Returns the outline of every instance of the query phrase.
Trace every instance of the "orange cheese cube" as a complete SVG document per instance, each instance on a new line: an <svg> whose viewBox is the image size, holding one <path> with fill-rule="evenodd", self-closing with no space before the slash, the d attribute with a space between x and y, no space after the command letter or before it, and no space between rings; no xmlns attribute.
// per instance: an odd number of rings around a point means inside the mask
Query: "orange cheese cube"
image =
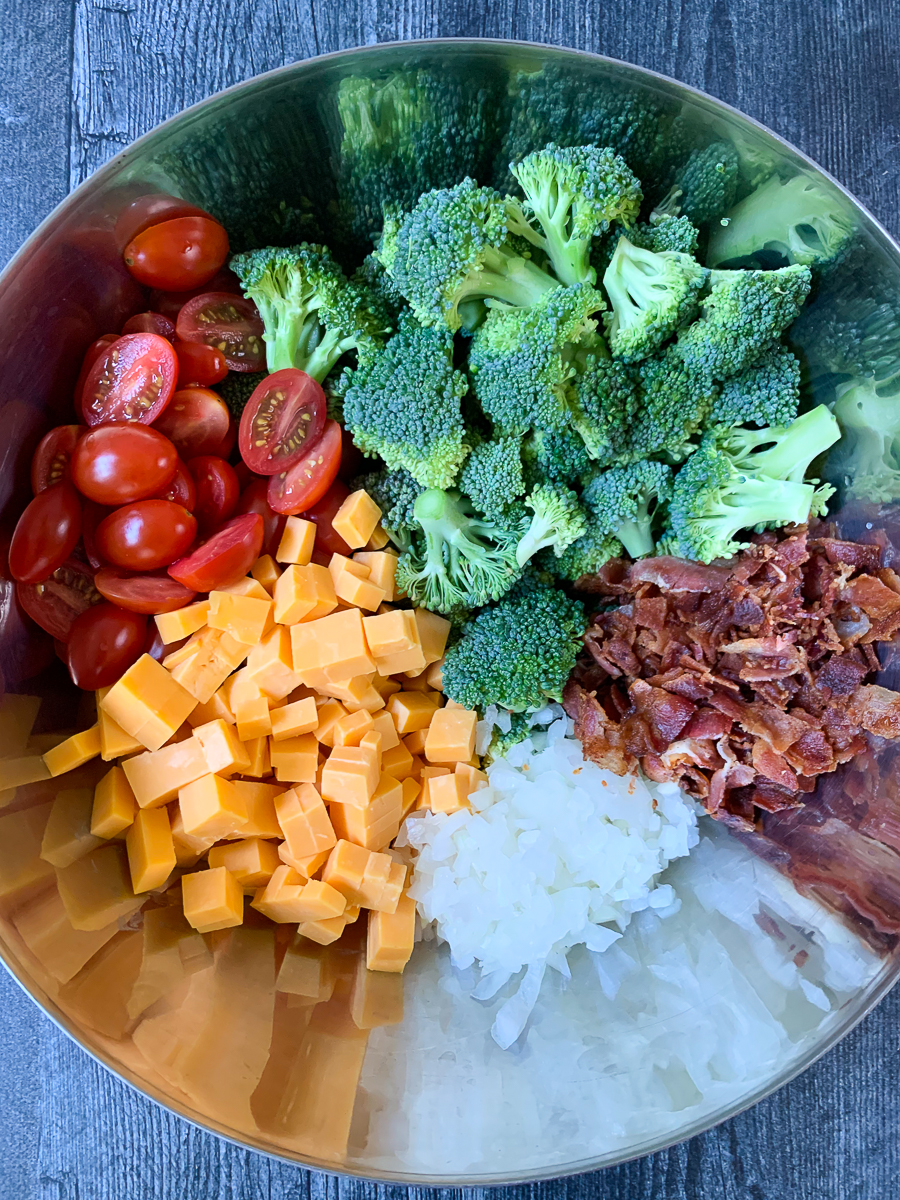
<svg viewBox="0 0 900 1200"><path fill-rule="evenodd" d="M464 779L457 772L428 779L425 785L427 796L426 807L430 808L432 812L450 814L470 807L469 803L467 786Z"/></svg>
<svg viewBox="0 0 900 1200"><path fill-rule="evenodd" d="M255 891L266 884L274 872L281 864L275 843L254 837L232 841L224 845L215 845L209 849L208 860L210 868L224 867L234 876L241 888Z"/></svg>
<svg viewBox="0 0 900 1200"><path fill-rule="evenodd" d="M426 766L423 762L416 777L421 781L422 791L417 805L419 809L431 808L430 791L430 781L451 774L450 768L442 766Z"/></svg>
<svg viewBox="0 0 900 1200"><path fill-rule="evenodd" d="M124 731L150 750L157 750L178 730L196 705L197 699L176 681L165 668L147 653L135 662L101 700L101 708L111 716Z"/></svg>
<svg viewBox="0 0 900 1200"><path fill-rule="evenodd" d="M380 734L382 739L382 753L386 752L400 745L400 741L393 718L387 711L382 711L373 717L373 725L374 731Z"/></svg>
<svg viewBox="0 0 900 1200"><path fill-rule="evenodd" d="M248 668L244 667L233 674L226 680L216 694L228 708L234 717L236 724L236 714L239 709L245 708L262 698L268 701L253 678L249 673Z"/></svg>
<svg viewBox="0 0 900 1200"><path fill-rule="evenodd" d="M339 576L345 572L362 580L368 580L370 572L367 566L337 552L333 552L329 561L328 569L336 588Z"/></svg>
<svg viewBox="0 0 900 1200"><path fill-rule="evenodd" d="M320 871L327 861L330 851L326 850L316 854L302 858L296 858L291 854L285 841L278 845L277 850L279 858L282 862L291 867L304 879L311 879Z"/></svg>
<svg viewBox="0 0 900 1200"><path fill-rule="evenodd" d="M427 727L415 731L405 736L402 740L404 745L412 756L421 755L424 753L425 743L427 739Z"/></svg>
<svg viewBox="0 0 900 1200"><path fill-rule="evenodd" d="M427 664L438 662L443 659L451 626L448 620L423 608L417 608L413 610L419 633L419 640L423 650Z"/></svg>
<svg viewBox="0 0 900 1200"><path fill-rule="evenodd" d="M422 783L409 776L403 778L401 782L402 794L401 820L405 819L411 811L417 808L422 789Z"/></svg>
<svg viewBox="0 0 900 1200"><path fill-rule="evenodd" d="M96 837L107 840L118 837L128 828L133 821L137 808L137 802L122 766L113 766L96 785L94 792L91 819L91 831Z"/></svg>
<svg viewBox="0 0 900 1200"><path fill-rule="evenodd" d="M441 763L454 762L467 762L474 753L476 731L477 713L460 708L445 708L436 710L428 728L424 749L425 756L428 761Z"/></svg>
<svg viewBox="0 0 900 1200"><path fill-rule="evenodd" d="M423 759L417 755L413 755L412 760L412 765L409 774L413 779L420 780L424 779L422 773L425 768L425 763ZM447 770L447 768L443 768L440 770Z"/></svg>
<svg viewBox="0 0 900 1200"><path fill-rule="evenodd" d="M408 870L405 864L394 860L390 869L388 877L381 894L378 903L372 906L373 910L392 913L396 910L407 883Z"/></svg>
<svg viewBox="0 0 900 1200"><path fill-rule="evenodd" d="M179 805L175 804L169 811L170 815L170 821L176 858L176 865L183 868L194 865L210 848L216 840L216 836L195 836L185 832L181 813Z"/></svg>
<svg viewBox="0 0 900 1200"><path fill-rule="evenodd" d="M396 865L389 855L371 851L342 839L338 841L322 871L322 879L343 894L349 904L364 907L372 907L380 903L391 878L391 870Z"/></svg>
<svg viewBox="0 0 900 1200"><path fill-rule="evenodd" d="M64 868L57 868L57 885L69 920L75 929L92 931L101 930L115 922L126 918L142 906L143 898L136 897L132 887L125 850L120 844L107 844L98 847Z"/></svg>
<svg viewBox="0 0 900 1200"><path fill-rule="evenodd" d="M257 559L251 569L251 575L266 591L270 595L272 594L275 584L280 576L281 572L272 556L266 554Z"/></svg>
<svg viewBox="0 0 900 1200"><path fill-rule="evenodd" d="M404 780L410 775L413 765L413 756L404 744L398 740L397 745L387 750L383 750L381 762L383 772L390 775L399 780Z"/></svg>
<svg viewBox="0 0 900 1200"><path fill-rule="evenodd" d="M348 495L339 508L332 521L332 527L352 549L361 548L366 545L377 527L382 515L381 510L364 489L360 489Z"/></svg>
<svg viewBox="0 0 900 1200"><path fill-rule="evenodd" d="M310 563L316 536L316 524L297 516L288 516L276 554L279 563L306 565Z"/></svg>
<svg viewBox="0 0 900 1200"><path fill-rule="evenodd" d="M426 695L420 692L402 691L390 697L387 703L387 710L394 717L398 733L402 738L408 734L428 727L438 707L438 698L432 701L432 696L438 697L436 693Z"/></svg>
<svg viewBox="0 0 900 1200"><path fill-rule="evenodd" d="M324 668L334 669L333 679L348 679L375 671L375 665L366 643L361 614L358 609L348 609L308 622L292 626L290 632L293 651L293 665L302 682L312 687L319 688Z"/></svg>
<svg viewBox="0 0 900 1200"><path fill-rule="evenodd" d="M385 703L384 699L374 687L372 675L366 674L335 682L326 683L323 693L340 700L344 705L348 712L354 713L362 710L373 713L383 708Z"/></svg>
<svg viewBox="0 0 900 1200"><path fill-rule="evenodd" d="M246 780L231 780L231 786L237 794L246 812L246 821L233 833L225 836L238 838L257 837L265 839L280 838L282 834L275 810L275 799L282 794L283 789L273 784Z"/></svg>
<svg viewBox="0 0 900 1200"><path fill-rule="evenodd" d="M268 737L262 736L249 740L245 743L251 765L244 771L244 775L251 779L263 779L272 773L269 751L269 744Z"/></svg>
<svg viewBox="0 0 900 1200"><path fill-rule="evenodd" d="M235 728L221 719L196 728L193 736L201 747L209 772L227 778L234 774L242 773L250 764L249 756Z"/></svg>
<svg viewBox="0 0 900 1200"><path fill-rule="evenodd" d="M206 774L209 770L201 745L193 737L184 741L165 746L155 751L147 751L126 760L123 764L124 773L140 808L151 808L158 807L174 799L182 787Z"/></svg>
<svg viewBox="0 0 900 1200"><path fill-rule="evenodd" d="M300 938L295 938L286 951L276 981L276 990L281 992L300 997L312 1004L324 1003L333 995L337 975L334 962L330 954Z"/></svg>
<svg viewBox="0 0 900 1200"><path fill-rule="evenodd" d="M100 755L103 760L107 761L130 754L143 749L142 744L125 732L102 707L101 701L109 691L109 686L97 690L95 694L101 746Z"/></svg>
<svg viewBox="0 0 900 1200"><path fill-rule="evenodd" d="M443 692L443 681L442 670L443 660L433 663L427 668L425 675L425 680L428 685L436 691Z"/></svg>
<svg viewBox="0 0 900 1200"><path fill-rule="evenodd" d="M347 568L339 573L334 580L336 598L348 605L374 613L385 600L385 593L370 581L359 577Z"/></svg>
<svg viewBox="0 0 900 1200"><path fill-rule="evenodd" d="M275 603L274 616L277 623L291 625L304 621L314 621L329 614L338 606L331 574L326 567L314 564L288 566L273 588L273 598Z"/></svg>
<svg viewBox="0 0 900 1200"><path fill-rule="evenodd" d="M252 650L248 658L246 670L248 679L272 700L282 699L291 693L301 680L295 673L291 643L291 632L280 624Z"/></svg>
<svg viewBox="0 0 900 1200"><path fill-rule="evenodd" d="M200 703L207 703L232 672L238 668L247 656L249 647L222 630L208 628L193 636L183 649L187 650L196 637L192 653L186 659L171 666L168 658L163 665L171 670L171 678L179 683Z"/></svg>
<svg viewBox="0 0 900 1200"><path fill-rule="evenodd" d="M272 920L280 923L331 919L341 915L347 906L344 896L331 886L316 880L304 881L300 875L287 865L282 864L274 872L267 885L256 893L251 905Z"/></svg>
<svg viewBox="0 0 900 1200"><path fill-rule="evenodd" d="M466 797L488 784L488 777L486 773L478 768L473 766L469 763L457 762L454 772L462 778L466 791Z"/></svg>
<svg viewBox="0 0 900 1200"><path fill-rule="evenodd" d="M380 522L373 532L365 548L365 552L374 551L380 551L390 544L390 539L383 526Z"/></svg>
<svg viewBox="0 0 900 1200"><path fill-rule="evenodd" d="M384 704L390 696L402 690L400 682L394 679L377 674L372 678L372 684L382 698Z"/></svg>
<svg viewBox="0 0 900 1200"><path fill-rule="evenodd" d="M208 646L213 636L204 626L201 630L192 635L181 645L162 658L162 665L169 671L196 656L203 648Z"/></svg>
<svg viewBox="0 0 900 1200"><path fill-rule="evenodd" d="M362 709L356 712L348 714L337 721L333 727L333 746L358 746L364 735L374 729L374 722L370 713Z"/></svg>
<svg viewBox="0 0 900 1200"><path fill-rule="evenodd" d="M146 892L159 887L166 881L176 866L176 856L168 812L165 808L139 810L126 835L126 846L134 894Z"/></svg>
<svg viewBox="0 0 900 1200"><path fill-rule="evenodd" d="M363 619L367 642L375 660L378 672L384 676L425 667L425 658L419 639L418 627L412 611L397 609Z"/></svg>
<svg viewBox="0 0 900 1200"><path fill-rule="evenodd" d="M240 792L231 782L217 775L208 774L178 790L178 799L184 830L189 835L218 839L243 830L247 820L247 809Z"/></svg>
<svg viewBox="0 0 900 1200"><path fill-rule="evenodd" d="M269 598L265 589L260 583L250 576L245 576L234 583L218 590L238 595L248 596L264 600Z"/></svg>
<svg viewBox="0 0 900 1200"><path fill-rule="evenodd" d="M323 881L311 879L303 887L300 897L304 911L297 917L302 922L327 920L341 916L347 907L345 899L341 893Z"/></svg>
<svg viewBox="0 0 900 1200"><path fill-rule="evenodd" d="M192 927L201 932L208 932L240 925L243 919L243 894L239 883L226 867L221 866L185 875L182 879L182 892L185 917Z"/></svg>
<svg viewBox="0 0 900 1200"><path fill-rule="evenodd" d="M242 743L246 743L258 738L267 738L272 731L272 717L267 699L261 694L242 703L236 712L237 734ZM245 767L242 773L247 773Z"/></svg>
<svg viewBox="0 0 900 1200"><path fill-rule="evenodd" d="M332 848L337 840L332 824L319 792L312 784L302 784L274 798L275 811L288 851L292 858L300 860L310 858Z"/></svg>
<svg viewBox="0 0 900 1200"><path fill-rule="evenodd" d="M206 625L210 604L207 599L193 603L174 611L155 615L154 620L161 639L164 644L170 644L187 637L200 630Z"/></svg>
<svg viewBox="0 0 900 1200"><path fill-rule="evenodd" d="M100 732L99 723L68 738L55 747L47 751L43 756L45 766L52 777L74 770L100 754ZM5 777L2 781L9 786Z"/></svg>
<svg viewBox="0 0 900 1200"><path fill-rule="evenodd" d="M379 764L381 763L383 743L382 734L372 729L360 739L360 746L370 748L374 750L378 757Z"/></svg>
<svg viewBox="0 0 900 1200"><path fill-rule="evenodd" d="M437 697L438 694L433 692L428 683L426 678L427 668L419 668L414 671L408 671L403 673L403 689L410 692L418 692Z"/></svg>
<svg viewBox="0 0 900 1200"><path fill-rule="evenodd" d="M337 700L325 700L317 708L318 720L315 735L320 744L330 747L334 745L335 728L339 720L347 714L346 708Z"/></svg>
<svg viewBox="0 0 900 1200"><path fill-rule="evenodd" d="M323 798L331 801L364 807L372 797L380 781L380 756L369 748L336 745L323 767L321 788Z"/></svg>
<svg viewBox="0 0 900 1200"><path fill-rule="evenodd" d="M100 845L100 838L91 833L91 814L93 803L93 792L88 788L60 790L53 800L44 832L41 847L41 857L56 867L65 867Z"/></svg>
<svg viewBox="0 0 900 1200"><path fill-rule="evenodd" d="M412 955L415 932L415 903L407 893L402 896L394 913L371 911L368 921L366 965L369 970L401 973Z"/></svg>
<svg viewBox="0 0 900 1200"><path fill-rule="evenodd" d="M233 675L217 690L209 701L203 704L198 704L188 718L188 724L192 727L203 725L215 720L223 720L230 724L235 724L235 715L225 696L230 694L229 682Z"/></svg>
<svg viewBox="0 0 900 1200"><path fill-rule="evenodd" d="M354 910L349 908L339 917L298 923L297 931L299 935L312 941L322 946L330 945L341 937L347 925L356 920L359 914L358 908Z"/></svg>
<svg viewBox="0 0 900 1200"><path fill-rule="evenodd" d="M271 630L273 623L273 604L267 594L265 600L257 597L213 590L209 595L210 605L208 620L209 627L224 631L243 644L254 646Z"/></svg>
<svg viewBox="0 0 900 1200"><path fill-rule="evenodd" d="M367 567L369 572L368 580L385 593L385 602L390 603L394 600L396 571L399 558L396 553L381 550L375 551L363 550L355 553L352 557L354 561Z"/></svg>
<svg viewBox="0 0 900 1200"><path fill-rule="evenodd" d="M271 711L271 731L272 737L275 742L315 732L319 723L319 716L314 697L310 696Z"/></svg>
<svg viewBox="0 0 900 1200"><path fill-rule="evenodd" d="M315 783L318 764L318 744L314 734L304 734L278 741L270 740L269 748L271 764L279 781L291 783Z"/></svg>
<svg viewBox="0 0 900 1200"><path fill-rule="evenodd" d="M402 788L400 782L384 773L369 803L363 807L348 804L332 803L330 807L331 821L337 838L352 842L369 850L381 851L397 836L402 818Z"/></svg>

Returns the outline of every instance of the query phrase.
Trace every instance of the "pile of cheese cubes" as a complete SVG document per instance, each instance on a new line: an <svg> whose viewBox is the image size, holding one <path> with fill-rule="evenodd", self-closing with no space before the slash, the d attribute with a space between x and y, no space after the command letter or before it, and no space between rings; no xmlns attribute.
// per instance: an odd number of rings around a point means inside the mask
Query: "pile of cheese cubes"
<svg viewBox="0 0 900 1200"><path fill-rule="evenodd" d="M470 794L487 781L474 754L476 714L443 700L440 667L450 623L424 610L394 607L396 558L380 526L380 511L364 491L350 495L332 523L355 554L333 554L327 566L312 562L316 525L297 517L289 518L275 559L260 557L248 577L182 609L155 617L162 641L173 649L160 662L146 653L112 686L97 693L98 724L50 749L42 759L50 777L81 766L97 755L115 763L96 785L87 815L61 810L58 823L70 830L89 825L91 839L125 839L133 892L137 896L171 886L179 868L184 916L201 933L241 924L245 899L271 921L296 923L300 934L324 946L368 909L367 967L402 972L413 947L415 905L407 894L409 868L391 847L404 819L415 807L450 813L468 806Z"/></svg>

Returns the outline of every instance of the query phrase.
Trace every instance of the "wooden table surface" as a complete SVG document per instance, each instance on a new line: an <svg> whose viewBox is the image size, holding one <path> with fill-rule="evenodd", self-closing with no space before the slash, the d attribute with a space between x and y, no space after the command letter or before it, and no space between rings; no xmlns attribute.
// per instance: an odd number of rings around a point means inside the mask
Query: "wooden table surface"
<svg viewBox="0 0 900 1200"><path fill-rule="evenodd" d="M0 0L0 266L63 196L132 139L186 106L234 82L318 53L379 41L442 36L510 37L590 49L661 71L727 100L788 138L842 180L895 235L900 232L900 7L894 0L492 0L125 0ZM170 1116L108 1075L62 1035L0 970L0 1200L299 1200L306 1197L383 1200L404 1190L305 1172L232 1147ZM900 996L898 989L836 1049L792 1084L742 1116L671 1150L612 1170L506 1192L510 1200L824 1200L889 1200L900 1195Z"/></svg>

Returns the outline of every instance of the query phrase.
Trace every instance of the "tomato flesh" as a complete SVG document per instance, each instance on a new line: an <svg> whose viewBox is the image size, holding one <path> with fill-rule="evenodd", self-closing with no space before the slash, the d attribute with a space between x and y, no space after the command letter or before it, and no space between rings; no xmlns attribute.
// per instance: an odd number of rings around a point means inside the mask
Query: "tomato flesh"
<svg viewBox="0 0 900 1200"><path fill-rule="evenodd" d="M91 369L101 355L119 338L119 334L105 334L93 342L85 353L73 394L73 401L76 413L80 418L82 415L83 395L84 385Z"/></svg>
<svg viewBox="0 0 900 1200"><path fill-rule="evenodd" d="M143 615L123 610L110 603L103 602L92 607L76 618L72 625L68 646L68 663L70 674L76 686L85 690L93 690L114 684L143 652L147 634L147 620Z"/></svg>
<svg viewBox="0 0 900 1200"><path fill-rule="evenodd" d="M51 430L43 437L34 454L31 466L31 485L35 495L68 477L72 455L79 438L86 431L83 425L63 425Z"/></svg>
<svg viewBox="0 0 900 1200"><path fill-rule="evenodd" d="M252 471L261 475L273 475L286 470L310 451L321 436L326 421L326 397L320 385L303 371L289 368L269 374L253 391L242 413L239 434L239 445L242 458Z"/></svg>
<svg viewBox="0 0 900 1200"><path fill-rule="evenodd" d="M283 533L287 517L276 512L269 506L267 497L268 487L268 480L257 477L251 479L240 495L235 511L235 516L256 512L262 517L264 524L263 547L262 552L275 556Z"/></svg>
<svg viewBox="0 0 900 1200"><path fill-rule="evenodd" d="M196 489L193 478L185 463L179 459L176 465L175 475L168 485L155 494L155 498L163 499L175 502L192 513L196 502Z"/></svg>
<svg viewBox="0 0 900 1200"><path fill-rule="evenodd" d="M178 388L182 388L191 385L209 386L222 380L228 375L228 367L223 353L214 347L197 342L175 341L174 346L179 362Z"/></svg>
<svg viewBox="0 0 900 1200"><path fill-rule="evenodd" d="M203 285L213 278L227 258L229 246L226 230L209 216L181 216L152 225L135 236L124 250L124 262L132 276L140 283L148 287L174 291L184 291Z"/></svg>
<svg viewBox="0 0 900 1200"><path fill-rule="evenodd" d="M270 476L267 495L270 506L277 512L285 514L304 513L322 498L334 482L340 466L342 437L340 425L334 420L330 419L326 421L322 435L306 453L286 471Z"/></svg>
<svg viewBox="0 0 900 1200"><path fill-rule="evenodd" d="M179 292L160 290L151 291L149 300L153 310L160 312L175 322L181 310L187 302L199 295L212 292L220 292L239 296L243 292L235 274L224 266L209 282L201 287Z"/></svg>
<svg viewBox="0 0 900 1200"><path fill-rule="evenodd" d="M122 335L137 333L153 333L165 338L170 341L174 338L175 330L174 322L168 317L162 314L151 311L135 314L126 321L122 328Z"/></svg>
<svg viewBox="0 0 900 1200"><path fill-rule="evenodd" d="M262 517L257 513L249 513L232 519L189 555L169 566L169 574L180 583L196 592L206 592L231 585L244 577L259 555L262 544L264 525Z"/></svg>
<svg viewBox="0 0 900 1200"><path fill-rule="evenodd" d="M13 578L20 583L36 584L45 580L68 559L80 538L82 513L80 499L73 485L65 480L41 492L30 502L17 523L9 549L9 568Z"/></svg>
<svg viewBox="0 0 900 1200"><path fill-rule="evenodd" d="M109 424L96 426L87 432L77 445L72 457L72 480L82 494L97 504L115 506L157 495L173 481L179 457L173 443L154 428L138 424Z"/></svg>
<svg viewBox="0 0 900 1200"><path fill-rule="evenodd" d="M112 565L132 570L154 570L169 565L184 555L196 536L197 524L192 514L173 502L159 499L147 499L118 508L99 524L95 532L96 547L102 557Z"/></svg>
<svg viewBox="0 0 900 1200"><path fill-rule="evenodd" d="M196 501L192 510L201 533L206 533L218 527L234 513L239 497L239 486L236 472L225 460L216 456L206 455L193 458L186 464L196 487Z"/></svg>
<svg viewBox="0 0 900 1200"><path fill-rule="evenodd" d="M155 333L125 334L101 353L88 373L82 392L82 409L86 423L91 426L112 421L135 421L150 425L162 412L174 393L178 367L175 352L170 342Z"/></svg>
<svg viewBox="0 0 900 1200"><path fill-rule="evenodd" d="M304 518L314 523L316 527L315 547L330 554L337 553L348 556L353 552L341 535L334 530L332 522L339 509L350 493L345 484L339 480L335 480L323 497L314 505L305 511Z"/></svg>
<svg viewBox="0 0 900 1200"><path fill-rule="evenodd" d="M126 610L149 615L173 611L187 605L196 594L163 571L151 573L134 573L110 566L98 571L94 579L96 590L107 600Z"/></svg>
<svg viewBox="0 0 900 1200"><path fill-rule="evenodd" d="M79 615L101 599L94 583L94 572L83 563L74 558L70 558L53 572L49 578L38 584L16 584L17 600L30 618L55 639L66 642L69 637L72 624Z"/></svg>
<svg viewBox="0 0 900 1200"><path fill-rule="evenodd" d="M262 370L265 365L265 347L262 336L263 325L255 305L244 297L226 292L207 292L188 300L179 313L176 325L176 335L180 340L213 346L223 354L230 370L252 372Z"/></svg>
<svg viewBox="0 0 900 1200"><path fill-rule="evenodd" d="M210 389L201 387L188 387L176 391L166 409L153 427L172 441L183 461L202 455L218 453L229 434L231 418L228 408L217 394Z"/></svg>

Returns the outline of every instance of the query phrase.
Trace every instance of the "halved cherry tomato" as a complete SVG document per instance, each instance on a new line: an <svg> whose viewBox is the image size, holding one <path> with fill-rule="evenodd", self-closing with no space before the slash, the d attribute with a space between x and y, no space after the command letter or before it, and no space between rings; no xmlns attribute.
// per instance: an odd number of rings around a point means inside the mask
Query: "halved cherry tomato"
<svg viewBox="0 0 900 1200"><path fill-rule="evenodd" d="M230 370L249 372L261 370L265 365L265 346L262 338L263 325L255 305L244 297L225 292L208 292L196 296L185 303L178 316L176 324L176 335L180 340L211 345L222 352Z"/></svg>
<svg viewBox="0 0 900 1200"><path fill-rule="evenodd" d="M203 285L213 278L227 258L229 246L227 234L223 226L208 216L182 216L150 226L134 238L124 249L124 262L134 279L148 287L174 291L187 290Z"/></svg>
<svg viewBox="0 0 900 1200"><path fill-rule="evenodd" d="M81 537L85 555L92 568L97 569L103 565L103 561L97 550L95 538L95 532L97 527L112 510L88 500L83 504Z"/></svg>
<svg viewBox="0 0 900 1200"><path fill-rule="evenodd" d="M94 572L78 559L69 558L47 579L37 584L16 584L16 592L19 603L29 617L54 638L63 642L67 641L73 621L83 612L100 601L101 597L94 585Z"/></svg>
<svg viewBox="0 0 900 1200"><path fill-rule="evenodd" d="M126 206L118 216L115 227L115 240L119 248L123 250L131 241L148 228L161 222L189 216L209 216L205 211L182 200L164 193L154 193L139 197Z"/></svg>
<svg viewBox="0 0 900 1200"><path fill-rule="evenodd" d="M218 527L234 513L239 497L239 484L234 469L222 458L210 455L189 459L187 466L196 486L196 502L192 509L202 535Z"/></svg>
<svg viewBox="0 0 900 1200"><path fill-rule="evenodd" d="M239 434L239 445L242 458L250 469L259 475L273 475L287 470L312 449L322 434L326 418L326 396L320 385L306 373L293 367L270 374L254 389L242 413Z"/></svg>
<svg viewBox="0 0 900 1200"><path fill-rule="evenodd" d="M157 495L171 483L176 473L178 455L173 443L155 428L133 423L95 426L82 437L72 456L71 471L72 481L81 493L97 504L115 506Z"/></svg>
<svg viewBox="0 0 900 1200"><path fill-rule="evenodd" d="M256 512L233 518L189 555L169 566L169 574L185 586L197 592L206 592L235 583L246 575L260 553L263 535L263 519Z"/></svg>
<svg viewBox="0 0 900 1200"><path fill-rule="evenodd" d="M44 436L38 445L32 460L31 469L31 485L35 495L65 478L69 476L71 457L78 439L86 431L83 425L65 425L56 427Z"/></svg>
<svg viewBox="0 0 900 1200"><path fill-rule="evenodd" d="M224 379L228 373L228 367L224 356L221 351L211 346L196 342L175 341L174 345L179 362L178 388L182 388L191 385L209 386Z"/></svg>
<svg viewBox="0 0 900 1200"><path fill-rule="evenodd" d="M100 523L95 532L96 547L102 557L113 565L133 570L154 570L172 563L184 555L196 536L197 524L192 514L173 502L159 499L147 499L117 509Z"/></svg>
<svg viewBox="0 0 900 1200"><path fill-rule="evenodd" d="M352 553L351 549L342 537L334 530L332 522L337 512L350 493L345 484L339 480L335 480L323 497L314 505L304 512L304 519L311 521L317 526L316 533L315 546L330 554L337 553L348 556Z"/></svg>
<svg viewBox="0 0 900 1200"><path fill-rule="evenodd" d="M270 506L277 512L288 514L304 513L321 499L331 486L337 475L341 459L341 428L335 420L329 419L326 423L322 435L308 452L285 472L270 476L267 496Z"/></svg>
<svg viewBox="0 0 900 1200"><path fill-rule="evenodd" d="M118 340L119 334L104 334L90 345L85 353L73 394L74 407L77 415L81 418L84 385L91 368L108 347Z"/></svg>
<svg viewBox="0 0 900 1200"><path fill-rule="evenodd" d="M144 333L153 333L172 341L175 333L174 322L165 315L151 311L135 314L124 323L121 334Z"/></svg>
<svg viewBox="0 0 900 1200"><path fill-rule="evenodd" d="M112 604L104 602L91 607L73 621L68 646L68 664L70 673L75 685L87 691L114 684L143 652L147 634L147 618L140 614L126 611Z"/></svg>
<svg viewBox="0 0 900 1200"><path fill-rule="evenodd" d="M287 518L273 511L267 501L268 479L253 476L250 483L243 489L235 509L235 515L242 515L247 513L256 512L262 517L264 523L263 552L274 556L279 546ZM240 478L239 472L235 472Z"/></svg>
<svg viewBox="0 0 900 1200"><path fill-rule="evenodd" d="M155 614L173 611L186 605L194 598L195 593L178 582L164 571L149 573L134 573L110 566L99 570L94 579L95 588L106 599L124 609L143 614Z"/></svg>
<svg viewBox="0 0 900 1200"><path fill-rule="evenodd" d="M185 463L180 458L177 462L175 475L170 483L153 497L172 501L193 512L196 501L196 489L193 478Z"/></svg>
<svg viewBox="0 0 900 1200"><path fill-rule="evenodd" d="M235 295L242 295L242 289L236 275L227 267L223 267L209 282L202 287L180 292L157 290L151 292L149 300L152 309L161 313L175 321L185 304L199 295L209 293L225 293Z"/></svg>
<svg viewBox="0 0 900 1200"><path fill-rule="evenodd" d="M228 437L231 421L229 410L217 393L208 388L198 387L187 387L175 392L169 404L154 428L171 440L184 462L199 455L218 454Z"/></svg>
<svg viewBox="0 0 900 1200"><path fill-rule="evenodd" d="M78 494L72 484L64 480L41 492L30 502L17 523L9 549L9 568L14 580L23 583L39 583L45 580L69 558L81 534L81 504Z"/></svg>
<svg viewBox="0 0 900 1200"><path fill-rule="evenodd" d="M162 413L174 393L177 374L177 358L171 343L156 334L131 334L120 337L99 356L89 372L82 391L82 409L86 423L91 426L110 421L136 421L149 425Z"/></svg>

